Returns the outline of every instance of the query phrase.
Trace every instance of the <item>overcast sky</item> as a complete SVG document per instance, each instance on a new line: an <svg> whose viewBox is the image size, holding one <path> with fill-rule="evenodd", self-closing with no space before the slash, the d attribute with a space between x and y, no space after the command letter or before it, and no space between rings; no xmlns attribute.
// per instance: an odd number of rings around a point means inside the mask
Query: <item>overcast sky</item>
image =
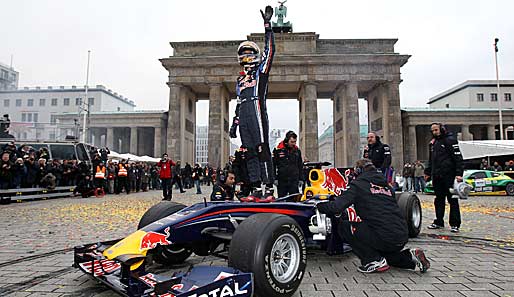
<svg viewBox="0 0 514 297"><path fill-rule="evenodd" d="M20 74L20 86L81 85L85 84L87 49L92 50L90 85L101 84L135 101L138 109L166 109L168 101L167 73L157 59L172 55L169 41L243 40L250 33L263 31L259 8L269 4L276 7L276 1L242 1L228 0L220 1L174 0L130 1L90 0L86 1L50 0L1 1L0 62L8 64L14 54L13 66ZM401 100L402 107L424 106L429 98L466 80L475 79L495 79L493 41L495 37L500 38L499 49L500 79L514 79L514 1L453 0L412 1L402 0L318 1L288 0L288 20L293 22L295 32L315 32L325 39L366 38L399 38L395 48L397 53L413 55L402 69ZM298 129L298 106L295 100L269 102L271 127ZM320 123L330 124L331 104L327 99L319 103ZM203 102L198 105L198 124L207 124L207 103ZM287 118L282 115L285 109L291 110Z"/></svg>

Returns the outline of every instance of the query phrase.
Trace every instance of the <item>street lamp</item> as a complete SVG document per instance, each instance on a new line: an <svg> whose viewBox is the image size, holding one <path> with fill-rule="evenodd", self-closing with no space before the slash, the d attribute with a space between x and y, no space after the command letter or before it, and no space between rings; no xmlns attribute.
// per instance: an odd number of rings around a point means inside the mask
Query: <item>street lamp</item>
<svg viewBox="0 0 514 297"><path fill-rule="evenodd" d="M499 111L500 139L502 140L504 139L504 135L502 117L502 100L500 92L499 72L498 67L498 57L497 59L498 48L497 43L498 45L499 39L495 38L494 42L495 58L496 73L497 87L497 98Z"/></svg>

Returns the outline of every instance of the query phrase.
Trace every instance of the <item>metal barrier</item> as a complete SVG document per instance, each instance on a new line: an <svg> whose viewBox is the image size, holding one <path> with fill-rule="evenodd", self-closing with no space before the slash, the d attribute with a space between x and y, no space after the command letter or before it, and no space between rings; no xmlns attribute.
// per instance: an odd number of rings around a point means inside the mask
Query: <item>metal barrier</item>
<svg viewBox="0 0 514 297"><path fill-rule="evenodd" d="M0 203L5 204L9 203L13 201L21 202L24 200L47 199L52 198L58 198L69 197L73 196L74 186L65 186L61 187L57 187L53 189L41 188L31 188L9 189L4 189L0 190Z"/></svg>

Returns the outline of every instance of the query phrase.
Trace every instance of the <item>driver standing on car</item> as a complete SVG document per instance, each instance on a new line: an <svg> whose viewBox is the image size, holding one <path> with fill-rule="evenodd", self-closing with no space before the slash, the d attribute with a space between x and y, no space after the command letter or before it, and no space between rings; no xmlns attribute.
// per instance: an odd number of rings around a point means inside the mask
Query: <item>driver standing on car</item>
<svg viewBox="0 0 514 297"><path fill-rule="evenodd" d="M389 269L389 265L400 268L411 269L418 267L421 272L424 272L431 266L422 249L403 249L408 240L408 230L406 222L399 209L395 196L383 175L373 164L370 159L362 159L357 161L354 169L355 178L349 185L348 189L332 201L316 204L319 212L334 216L340 216L344 213L345 219L338 224L337 232L352 248L361 261L358 271L365 273L381 272Z"/></svg>
<svg viewBox="0 0 514 297"><path fill-rule="evenodd" d="M238 125L242 144L248 149L247 165L252 191L249 198L256 200L263 198L268 199L273 198L273 184L274 180L272 159L269 144L269 124L266 105L268 86L268 81L273 58L275 53L274 37L270 21L273 14L272 6L266 6L265 11L260 10L264 21L265 33L265 47L262 55L258 45L252 41L243 41L238 48L238 60L242 68L236 84L237 103L232 125L229 132L230 138L235 138ZM262 189L262 184L265 184L265 190Z"/></svg>
<svg viewBox="0 0 514 297"><path fill-rule="evenodd" d="M230 201L234 200L234 190L235 176L234 172L229 171L227 172L221 173L218 177L217 183L214 185L213 190L210 197L211 201Z"/></svg>

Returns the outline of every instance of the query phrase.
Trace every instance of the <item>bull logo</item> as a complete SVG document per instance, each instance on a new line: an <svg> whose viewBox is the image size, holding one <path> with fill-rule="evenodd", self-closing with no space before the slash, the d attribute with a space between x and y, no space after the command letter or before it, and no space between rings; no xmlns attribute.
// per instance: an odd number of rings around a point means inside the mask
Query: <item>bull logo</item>
<svg viewBox="0 0 514 297"><path fill-rule="evenodd" d="M169 229L170 231L170 227L168 227L164 230L164 234L151 231L147 232L142 238L141 240L140 249L141 251L150 249L154 249L157 245L157 244L164 245L169 245L172 243L166 239L170 236Z"/></svg>
<svg viewBox="0 0 514 297"><path fill-rule="evenodd" d="M324 173L325 177L322 187L327 189L331 191L337 195L339 195L348 188L348 180L347 176L351 173L349 169L346 170L344 176L335 168L327 168L329 169L324 169Z"/></svg>

